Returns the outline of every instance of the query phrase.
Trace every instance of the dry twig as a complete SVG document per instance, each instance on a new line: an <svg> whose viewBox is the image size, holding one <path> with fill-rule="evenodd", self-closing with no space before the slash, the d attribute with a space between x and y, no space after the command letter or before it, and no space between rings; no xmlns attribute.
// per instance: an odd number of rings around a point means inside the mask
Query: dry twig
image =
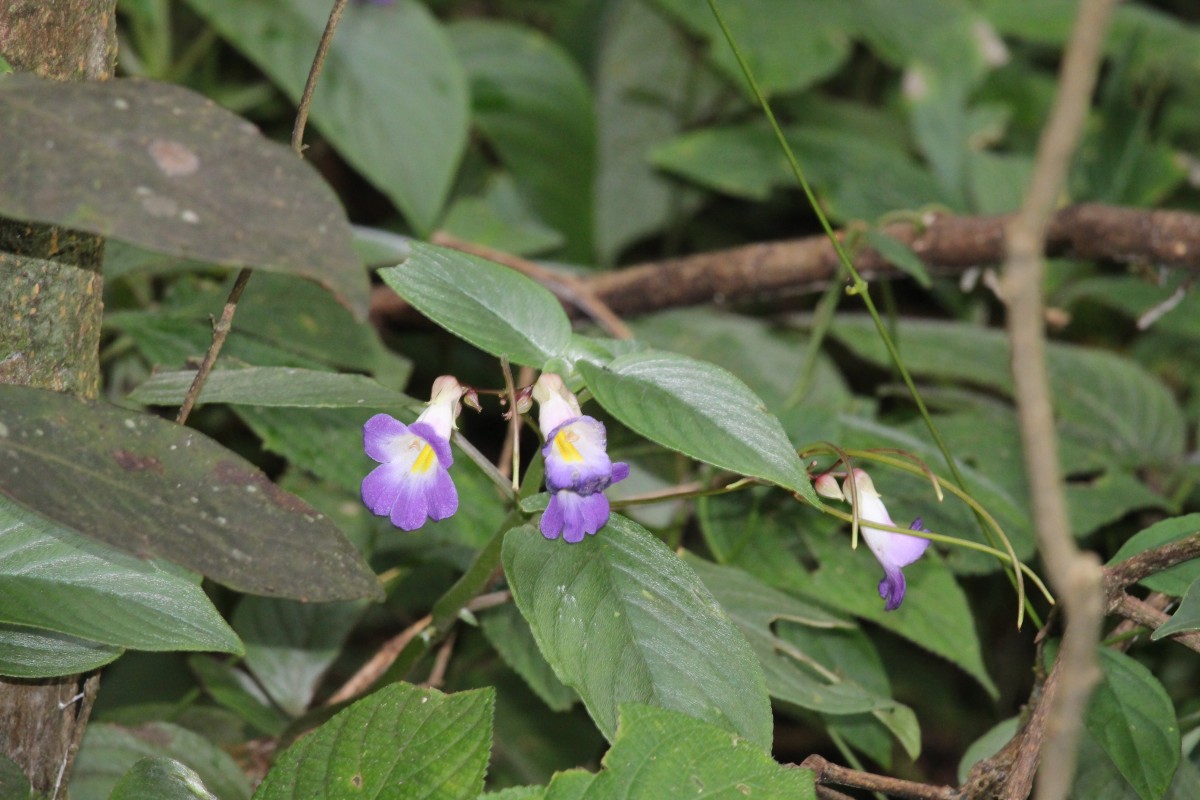
<svg viewBox="0 0 1200 800"><path fill-rule="evenodd" d="M1065 52L1054 107L1039 142L1032 179L1020 211L1007 228L1007 257L1004 268L1003 297L1008 307L1008 324L1016 404L1038 542L1050 579L1063 604L1067 623L1053 675L1060 677L1054 691L1047 691L1041 707L1047 708L1041 745L1035 754L1023 753L1016 766L1040 759L1037 787L1038 800L1060 800L1067 796L1074 776L1078 736L1087 700L1099 675L1095 651L1104 615L1102 572L1096 555L1078 551L1071 536L1046 367L1043 298L1045 232L1081 133L1098 71L1104 37L1115 0L1081 0L1078 16ZM1024 800L1029 790L1018 782L1009 782L1005 796L1011 800Z"/></svg>

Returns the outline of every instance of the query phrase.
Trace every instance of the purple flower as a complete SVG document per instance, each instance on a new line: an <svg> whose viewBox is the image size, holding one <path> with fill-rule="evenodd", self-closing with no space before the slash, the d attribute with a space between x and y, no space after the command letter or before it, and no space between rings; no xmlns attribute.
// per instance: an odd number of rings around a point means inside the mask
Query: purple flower
<svg viewBox="0 0 1200 800"><path fill-rule="evenodd" d="M581 542L586 535L594 534L606 524L610 511L609 503L603 492L608 486L627 477L630 469L624 462L613 463L606 452L606 432L603 424L590 416L582 415L577 399L564 385L560 376L545 372L534 385L533 396L539 403L539 425L546 440L542 450L545 463L546 485L551 494L551 499L541 519L540 530L549 539L561 537L569 543Z"/></svg>
<svg viewBox="0 0 1200 800"><path fill-rule="evenodd" d="M435 381L430 403L413 424L408 426L386 414L377 414L364 424L364 451L380 464L362 481L362 500L374 514L389 517L394 525L408 532L421 527L427 519L440 520L453 515L458 507L458 494L448 471L453 462L449 441L464 390L453 376L442 376Z"/></svg>
<svg viewBox="0 0 1200 800"><path fill-rule="evenodd" d="M867 473L860 469L854 469L852 473L854 486L857 490L857 512L863 536L869 548L884 569L885 576L878 586L880 595L885 601L885 610L891 611L900 607L905 595L906 583L902 568L916 561L925 551L931 543L927 539L878 529L869 523L875 523L896 527ZM843 495L850 501L853 497L849 476L843 483ZM919 517L910 526L911 530L925 531Z"/></svg>

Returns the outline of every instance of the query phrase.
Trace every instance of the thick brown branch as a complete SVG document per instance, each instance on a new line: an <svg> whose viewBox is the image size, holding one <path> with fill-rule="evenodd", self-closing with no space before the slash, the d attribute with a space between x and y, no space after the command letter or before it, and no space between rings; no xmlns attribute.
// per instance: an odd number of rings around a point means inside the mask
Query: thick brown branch
<svg viewBox="0 0 1200 800"><path fill-rule="evenodd" d="M818 755L811 755L804 760L800 766L814 771L816 783L820 785L831 784L885 793L889 796L909 800L957 800L959 794L954 788L946 786L937 786L872 774L839 766Z"/></svg>
<svg viewBox="0 0 1200 800"><path fill-rule="evenodd" d="M837 257L824 235L799 239L750 245L600 273L581 283L611 310L624 317L674 307L798 295L821 290L837 273ZM1062 209L1052 216L1045 231L1047 256L1126 263L1150 263L1200 271L1200 214L1086 204ZM888 226L886 232L909 245L933 272L957 275L972 267L1000 264L1004 258L1004 230L1011 216L974 216L928 215L922 227L901 223ZM407 306L387 287L378 287L371 303L374 319L402 317ZM855 266L867 277L896 277L900 274L871 249L860 250L854 257Z"/></svg>
<svg viewBox="0 0 1200 800"><path fill-rule="evenodd" d="M1122 593L1114 604L1116 612L1139 625L1155 630L1171 619L1168 615L1146 602ZM1193 631L1176 633L1169 638L1200 653L1200 633Z"/></svg>
<svg viewBox="0 0 1200 800"><path fill-rule="evenodd" d="M1144 578L1190 560L1200 557L1200 532L1196 532L1186 538L1144 551L1105 569L1105 585L1110 611L1115 610L1115 604L1126 587Z"/></svg>

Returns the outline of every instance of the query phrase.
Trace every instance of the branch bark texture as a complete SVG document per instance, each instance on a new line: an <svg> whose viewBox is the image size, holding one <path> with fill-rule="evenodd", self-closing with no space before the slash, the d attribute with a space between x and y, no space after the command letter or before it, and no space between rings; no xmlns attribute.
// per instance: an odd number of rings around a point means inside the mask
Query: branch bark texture
<svg viewBox="0 0 1200 800"><path fill-rule="evenodd" d="M838 257L824 235L790 240L754 244L658 262L643 263L580 280L582 286L619 316L633 316L673 307L781 298L819 292L838 274ZM1151 210L1096 204L1083 204L1056 211L1045 225L1045 252L1048 256L1122 263L1162 265L1200 272L1200 215L1181 211ZM919 224L899 223L885 227L887 233L910 246L932 272L943 275L961 274L969 268L1002 264L1006 256L1005 232L1012 215L966 216L939 214L926 217ZM407 318L411 311L389 288L379 287L372 300L372 316L378 321ZM853 255L854 264L868 279L903 275L873 250L863 248ZM580 317L583 313L569 307L568 311Z"/></svg>
<svg viewBox="0 0 1200 800"><path fill-rule="evenodd" d="M1049 578L1063 602L1067 622L1054 673L1061 676L1057 691L1050 694L1036 789L1037 800L1060 800L1068 796L1075 772L1077 742L1087 701L1099 675L1095 652L1104 616L1102 570L1096 555L1078 551L1071 534L1057 445L1045 355L1043 286L1045 271L1043 256L1046 229L1079 140L1095 84L1104 39L1115 0L1082 0L1061 69L1055 105L1039 142L1032 179L1021 209L1006 230L1007 251L1002 292L1008 307L1007 325L1012 354L1014 393L1032 503L1034 526ZM1011 784L1006 797L1015 800L1025 797L1022 788Z"/></svg>
<svg viewBox="0 0 1200 800"><path fill-rule="evenodd" d="M95 397L99 387L99 343L102 302L101 264L103 239L65 229L0 219L0 381ZM116 54L115 0L10 0L0 4L0 54L16 69L59 80L102 80L111 77ZM66 781L94 700L99 679L75 675L46 680L24 681L0 678L0 752L20 766L36 791L50 797L64 796Z"/></svg>

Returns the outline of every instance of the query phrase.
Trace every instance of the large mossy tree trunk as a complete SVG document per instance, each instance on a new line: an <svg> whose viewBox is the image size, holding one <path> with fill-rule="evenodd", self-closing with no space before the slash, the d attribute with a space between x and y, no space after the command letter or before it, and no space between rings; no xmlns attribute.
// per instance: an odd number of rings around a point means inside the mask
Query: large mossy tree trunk
<svg viewBox="0 0 1200 800"><path fill-rule="evenodd" d="M69 230L0 218L0 382L40 387L95 398L99 388L98 352L102 303L102 238ZM0 55L16 70L59 80L103 80L112 76L116 53L115 0L3 0L0 4ZM86 724L97 685L97 676L72 676L31 682L0 678L0 752L20 766L37 792L64 797L69 768Z"/></svg>

